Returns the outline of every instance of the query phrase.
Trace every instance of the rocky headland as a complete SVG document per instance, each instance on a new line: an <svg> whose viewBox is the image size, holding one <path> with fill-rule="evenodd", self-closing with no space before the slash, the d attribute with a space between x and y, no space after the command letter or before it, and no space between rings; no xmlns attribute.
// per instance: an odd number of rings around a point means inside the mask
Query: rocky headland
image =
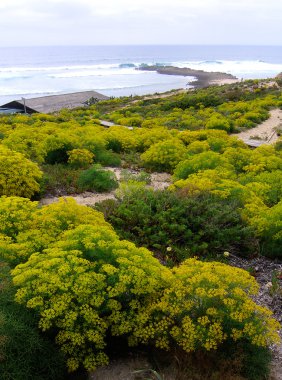
<svg viewBox="0 0 282 380"><path fill-rule="evenodd" d="M201 70L197 70L189 68L182 68L171 66L166 66L150 65L152 66L143 65L138 68L138 70L155 71L160 74L171 75L187 76L196 78L196 80L194 79L187 83L194 85L195 88L201 88L206 87L213 84L223 84L232 83L238 81L238 78L237 78L231 74L220 72L209 72Z"/></svg>

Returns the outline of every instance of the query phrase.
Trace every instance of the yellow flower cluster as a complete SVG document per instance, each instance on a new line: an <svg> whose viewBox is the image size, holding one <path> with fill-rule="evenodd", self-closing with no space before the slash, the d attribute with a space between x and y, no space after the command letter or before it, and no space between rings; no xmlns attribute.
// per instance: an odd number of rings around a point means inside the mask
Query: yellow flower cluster
<svg viewBox="0 0 282 380"><path fill-rule="evenodd" d="M94 154L87 149L74 149L68 152L68 163L74 167L81 168L87 168L93 163L94 155Z"/></svg>
<svg viewBox="0 0 282 380"><path fill-rule="evenodd" d="M141 155L141 159L145 165L153 169L167 171L171 172L176 166L180 161L184 159L187 153L187 149L186 148L180 139L175 138L171 138L171 139L164 141L159 142L153 145L146 151Z"/></svg>
<svg viewBox="0 0 282 380"><path fill-rule="evenodd" d="M38 208L38 202L32 202L27 199L18 197L4 197L0 197L0 255L12 265L26 261L33 252L41 252L55 242L58 241L65 231L70 230L80 225L88 224L93 225L98 225L106 228L105 233L109 236L116 236L112 228L104 219L103 214L88 207L78 205L73 198L61 198L56 203ZM97 237L98 242L101 231L100 228ZM61 270L67 270L67 268L62 267Z"/></svg>
<svg viewBox="0 0 282 380"><path fill-rule="evenodd" d="M168 268L163 268L147 249L139 248L127 241L120 241L109 225L87 225L79 226L62 234L63 240L53 243L53 247L42 252L32 254L27 262L19 265L13 270L14 282L19 288L16 298L18 302L26 304L30 308L38 310L40 317L39 327L44 330L55 328L58 332L56 340L66 354L71 359L68 363L69 369L73 370L82 363L88 369L92 369L106 362L105 355L100 352L105 346L105 337L108 330L114 335L126 335L131 333L136 324L136 316L141 311L145 313L143 299L151 299L157 296L161 290L165 281L166 274L170 272ZM91 346L93 354L90 361L88 352ZM158 329L163 329L164 325L160 323Z"/></svg>
<svg viewBox="0 0 282 380"><path fill-rule="evenodd" d="M8 208L10 200L4 197L0 202L3 212L1 216L3 222L0 252L16 252L16 247L25 246L27 261L17 266L12 272L14 283L18 288L16 301L36 311L40 317L39 326L44 331L52 328L57 333L56 340L68 359L68 367L71 372L82 365L88 370L94 370L97 366L106 364L109 360L103 351L106 345L105 337L110 334L114 336L126 336L130 345L135 345L139 343L152 344L163 349L168 349L176 344L186 351L192 351L202 348L209 350L215 349L227 339L247 339L253 344L265 346L278 340L277 332L279 325L272 317L270 311L255 304L250 297L258 291L258 284L246 271L216 262L203 262L191 258L178 267L171 269L164 266L145 248L138 248L132 243L120 240L109 224L105 222L101 214L93 210L78 205L71 199L61 199L58 203L40 208L32 202L15 198L14 208L10 216L5 218L4 210ZM23 226L28 226L27 232Z"/></svg>
<svg viewBox="0 0 282 380"><path fill-rule="evenodd" d="M37 164L33 162L28 159L22 154L11 150L4 145L0 145L0 195L14 196L18 196L30 198L32 196L40 190L39 181L42 177L42 173Z"/></svg>
<svg viewBox="0 0 282 380"><path fill-rule="evenodd" d="M140 319L134 333L137 341L144 343L150 341L155 343L163 338L166 343L169 337L188 352L203 347L207 350L215 349L225 340L230 338L236 340L243 338L247 339L256 345L266 346L272 342L277 342L279 338L277 332L280 324L272 318L269 310L255 304L249 296L258 292L258 284L246 271L216 262L201 262L194 259L189 259L173 270L174 278L169 287L165 289L162 296L156 302L151 304L145 319ZM156 323L152 323L152 319L159 318L160 312L163 316L169 314L170 318L165 320L167 324L158 329Z"/></svg>

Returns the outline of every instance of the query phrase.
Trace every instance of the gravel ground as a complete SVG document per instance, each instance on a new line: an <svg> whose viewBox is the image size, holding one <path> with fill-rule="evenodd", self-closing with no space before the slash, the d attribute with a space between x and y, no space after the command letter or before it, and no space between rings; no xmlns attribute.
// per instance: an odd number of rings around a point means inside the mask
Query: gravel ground
<svg viewBox="0 0 282 380"><path fill-rule="evenodd" d="M282 324L282 261L274 260L270 260L264 257L259 257L247 260L230 254L229 264L238 267L248 270L253 274L260 286L259 294L254 299L256 303L267 307L272 310L275 318ZM270 380L282 380L282 343L278 346L270 347L273 353L273 357ZM280 330L280 336L282 341L282 330Z"/></svg>

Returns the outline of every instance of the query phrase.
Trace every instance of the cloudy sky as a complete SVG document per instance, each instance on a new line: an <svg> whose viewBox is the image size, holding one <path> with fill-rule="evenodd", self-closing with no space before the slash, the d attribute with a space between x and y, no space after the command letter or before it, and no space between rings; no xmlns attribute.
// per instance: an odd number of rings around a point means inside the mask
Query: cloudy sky
<svg viewBox="0 0 282 380"><path fill-rule="evenodd" d="M282 0L277 0L0 0L0 29L1 35L0 46L67 45L101 45L134 44L207 44L282 45Z"/></svg>

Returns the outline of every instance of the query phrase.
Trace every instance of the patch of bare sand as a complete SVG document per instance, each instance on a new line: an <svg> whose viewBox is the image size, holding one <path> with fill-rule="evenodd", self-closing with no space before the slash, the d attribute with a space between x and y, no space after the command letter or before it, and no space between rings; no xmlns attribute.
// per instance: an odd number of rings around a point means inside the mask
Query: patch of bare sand
<svg viewBox="0 0 282 380"><path fill-rule="evenodd" d="M209 83L209 85L219 85L219 86L223 85L236 83L240 81L240 80L236 78L237 79L227 79L211 80Z"/></svg>
<svg viewBox="0 0 282 380"><path fill-rule="evenodd" d="M144 379L144 377L137 376L137 374L134 374L135 371L143 369L149 369L150 367L147 359L143 357L138 358L137 356L133 358L125 358L117 360L113 360L108 366L99 368L94 372L89 375L89 380L131 380Z"/></svg>
<svg viewBox="0 0 282 380"><path fill-rule="evenodd" d="M95 203L101 202L107 199L115 199L115 193L113 192L105 193L101 193L83 192L85 193L77 194L72 194L65 196L62 197L64 198L68 198L70 197L74 199L77 203L81 205L90 206L95 205ZM46 197L41 200L40 203L42 205L48 205L54 203L58 201L59 197L53 196L49 196L51 197Z"/></svg>
<svg viewBox="0 0 282 380"><path fill-rule="evenodd" d="M101 202L108 199L116 199L115 195L115 191L109 192L100 193L94 192L88 192L90 191L79 194L71 194L62 197L72 197L78 204L88 206L93 206L97 203ZM170 180L171 178L170 174L166 173L152 173L150 176L152 182L148 186L153 188L155 190L163 190L171 184ZM57 202L60 196L48 196L41 199L40 204L43 205L48 205ZM117 179L119 183L122 178L122 170L124 169L119 168L105 167L105 169L113 172ZM138 174L138 171L132 170L131 172L134 174Z"/></svg>
<svg viewBox="0 0 282 380"><path fill-rule="evenodd" d="M258 126L238 134L233 134L233 136L237 136L240 139L244 141L251 140L255 140L262 141L267 144L274 143L279 137L274 129L277 127L282 126L282 110L278 109L270 110L270 118L266 120L260 124Z"/></svg>

